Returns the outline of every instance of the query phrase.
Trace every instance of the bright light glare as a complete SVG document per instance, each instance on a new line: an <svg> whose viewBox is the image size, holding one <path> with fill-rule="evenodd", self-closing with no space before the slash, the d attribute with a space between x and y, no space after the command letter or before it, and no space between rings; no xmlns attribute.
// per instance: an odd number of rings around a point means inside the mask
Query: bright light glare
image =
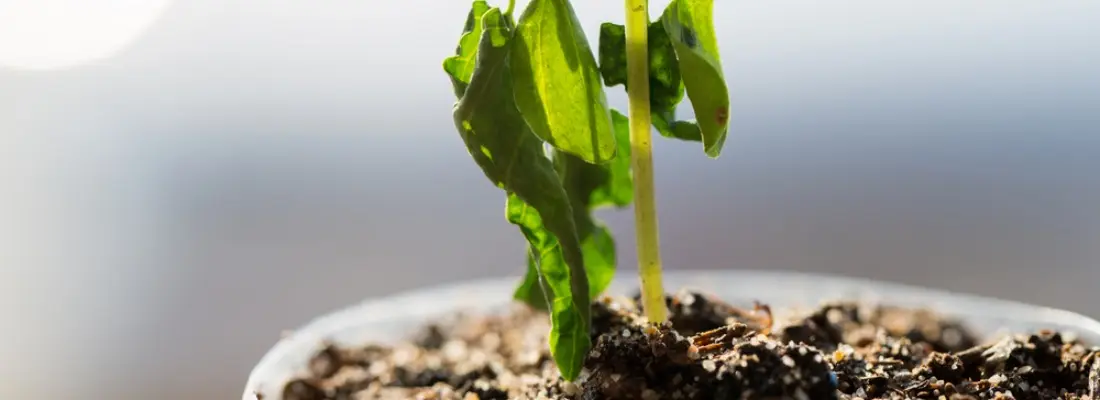
<svg viewBox="0 0 1100 400"><path fill-rule="evenodd" d="M0 67L19 69L42 70L69 68L111 57L130 45L160 16L171 0L0 0Z"/></svg>

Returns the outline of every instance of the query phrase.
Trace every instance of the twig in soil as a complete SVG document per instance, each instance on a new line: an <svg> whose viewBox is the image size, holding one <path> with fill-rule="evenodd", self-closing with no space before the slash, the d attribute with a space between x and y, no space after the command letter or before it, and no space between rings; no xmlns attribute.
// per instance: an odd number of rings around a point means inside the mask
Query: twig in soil
<svg viewBox="0 0 1100 400"><path fill-rule="evenodd" d="M772 312L768 305L755 301L752 310L748 310L725 303L711 300L715 305L715 307L722 309L724 313L731 316L735 319L751 325L756 331L766 335L770 334L774 322Z"/></svg>
<svg viewBox="0 0 1100 400"><path fill-rule="evenodd" d="M700 333L692 339L694 345L700 354L710 354L717 353L731 349L735 339L741 338L752 332L747 325L741 324L735 324Z"/></svg>
<svg viewBox="0 0 1100 400"><path fill-rule="evenodd" d="M754 302L754 310L753 314L763 311L764 315L757 317L760 322L761 329L761 333L766 335L770 334L774 323L773 315L770 306L758 302Z"/></svg>

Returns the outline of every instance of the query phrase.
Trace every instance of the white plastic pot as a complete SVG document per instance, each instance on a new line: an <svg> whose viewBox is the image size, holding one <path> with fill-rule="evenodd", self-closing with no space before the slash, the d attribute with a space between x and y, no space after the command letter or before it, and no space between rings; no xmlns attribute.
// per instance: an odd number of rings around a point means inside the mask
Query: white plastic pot
<svg viewBox="0 0 1100 400"><path fill-rule="evenodd" d="M1069 332L1090 343L1100 344L1100 322L1076 313L1032 305L916 287L860 279L787 272L734 271L670 271L665 274L665 290L695 289L712 294L737 305L751 305L754 300L770 305L777 312L783 309L813 307L822 301L844 299L891 305L929 308L949 317L958 318L978 335L993 336L1009 331L1030 332L1041 329ZM407 338L431 318L452 314L459 310L487 312L506 309L519 278L510 277L467 282L409 292L405 294L370 300L317 319L283 338L260 361L251 373L242 396L243 400L282 400L282 390L286 383L305 374L309 360L327 343L348 346L393 342ZM636 275L622 273L611 286L609 294L632 294L637 288Z"/></svg>

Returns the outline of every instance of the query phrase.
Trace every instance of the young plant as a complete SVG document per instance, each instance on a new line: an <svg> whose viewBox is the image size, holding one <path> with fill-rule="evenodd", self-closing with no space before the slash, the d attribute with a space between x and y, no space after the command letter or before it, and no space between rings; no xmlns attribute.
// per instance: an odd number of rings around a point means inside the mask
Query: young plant
<svg viewBox="0 0 1100 400"><path fill-rule="evenodd" d="M626 26L605 22L601 27L597 61L569 0L531 0L516 22L513 0L504 11L481 0L474 0L455 54L442 63L458 99L453 111L454 122L469 152L489 180L506 192L506 220L519 227L527 242L527 273L515 292L515 298L550 313L552 327L549 337L551 353L564 379L572 380L579 374L590 344L590 304L611 282L616 265L616 244L608 229L592 215L598 207L625 207L634 202L638 251L644 310L651 323L663 323L667 320L662 282L653 176L650 126L666 137L702 142L706 155L717 158L726 138L729 106L728 95L719 60L712 19L713 0L672 0L658 21L649 21L647 0L625 0ZM629 118L608 107L604 88L623 84L629 96ZM676 120L675 111L685 94L690 99L698 121Z"/></svg>

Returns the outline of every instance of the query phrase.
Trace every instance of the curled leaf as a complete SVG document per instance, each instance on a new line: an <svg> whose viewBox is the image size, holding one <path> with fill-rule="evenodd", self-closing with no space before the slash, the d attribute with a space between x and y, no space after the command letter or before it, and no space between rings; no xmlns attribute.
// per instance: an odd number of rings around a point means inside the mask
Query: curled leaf
<svg viewBox="0 0 1100 400"><path fill-rule="evenodd" d="M550 311L552 327L549 337L551 353L563 377L568 380L574 379L579 375L585 357L591 345L588 333L590 309L579 309L579 303L590 304L586 293L582 295L573 293L569 278L572 273L565 260L563 244L547 229L538 211L514 194L509 194L506 207L506 214L508 221L518 226L528 241L529 251L528 263L529 273L520 288L527 288L526 294L534 298L523 299L531 304L539 304L542 309Z"/></svg>
<svg viewBox="0 0 1100 400"><path fill-rule="evenodd" d="M713 0L673 0L666 9L661 18L666 32L671 41L679 63L682 78L693 107L706 154L713 158L719 155L726 139L729 119L729 94L721 67L713 21Z"/></svg>
<svg viewBox="0 0 1100 400"><path fill-rule="evenodd" d="M516 106L509 63L513 34L508 18L497 8L491 8L482 15L482 33L476 52L476 64L465 89L453 112L456 126L471 155L489 180L508 193L507 219L519 227L527 239L534 259L550 289L552 330L550 336L551 352L563 376L570 380L576 378L590 345L588 334L590 319L589 288L580 241L570 201L552 162L545 154L542 141L533 133Z"/></svg>
<svg viewBox="0 0 1100 400"><path fill-rule="evenodd" d="M485 0L474 0L454 55L445 59L443 65L451 80L456 96L461 97L465 91L475 68L478 43L481 38L482 28L481 17L489 10L489 6Z"/></svg>

